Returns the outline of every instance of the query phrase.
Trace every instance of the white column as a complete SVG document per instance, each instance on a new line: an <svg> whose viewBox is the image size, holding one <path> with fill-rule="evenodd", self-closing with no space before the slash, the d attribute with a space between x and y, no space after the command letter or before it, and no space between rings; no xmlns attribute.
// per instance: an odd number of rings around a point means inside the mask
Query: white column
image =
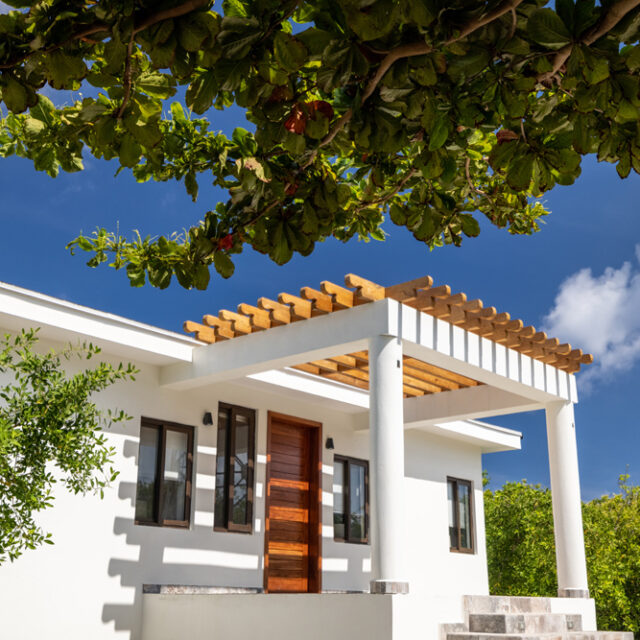
<svg viewBox="0 0 640 640"><path fill-rule="evenodd" d="M408 593L408 584L404 579L404 556L406 549L404 542L404 449L402 344L399 338L381 335L370 338L369 343L370 406L370 522L372 565L371 593Z"/></svg>
<svg viewBox="0 0 640 640"><path fill-rule="evenodd" d="M546 409L548 445L553 510L558 582L558 595L562 597L589 597L588 587L582 517L576 434L573 404L561 402L548 405Z"/></svg>

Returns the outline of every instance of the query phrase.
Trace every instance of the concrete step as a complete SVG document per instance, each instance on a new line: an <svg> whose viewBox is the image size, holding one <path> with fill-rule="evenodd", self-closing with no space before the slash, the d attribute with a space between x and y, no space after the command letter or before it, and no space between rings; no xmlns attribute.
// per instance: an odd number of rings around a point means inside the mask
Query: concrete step
<svg viewBox="0 0 640 640"><path fill-rule="evenodd" d="M463 596L463 607L466 612L470 614L493 613L502 613L506 614L515 613L550 613L551 607L549 598L535 597L495 596Z"/></svg>
<svg viewBox="0 0 640 640"><path fill-rule="evenodd" d="M544 613L471 613L469 617L469 632L504 634L517 634L560 633L567 631L582 631L582 620L580 615L575 615Z"/></svg>
<svg viewBox="0 0 640 640"><path fill-rule="evenodd" d="M633 640L633 632L580 631L574 632L568 631L558 633L516 634L465 632L448 633L445 640Z"/></svg>

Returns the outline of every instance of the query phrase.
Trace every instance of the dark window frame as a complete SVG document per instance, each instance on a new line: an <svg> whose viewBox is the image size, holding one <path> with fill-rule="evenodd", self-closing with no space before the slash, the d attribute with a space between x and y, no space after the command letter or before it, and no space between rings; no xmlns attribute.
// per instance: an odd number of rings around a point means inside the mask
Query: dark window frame
<svg viewBox="0 0 640 640"><path fill-rule="evenodd" d="M134 517L134 525L179 528L186 529L190 528L193 467L193 460L195 428L191 426L142 416L140 427L154 428L160 432L158 451L156 457L156 483L154 495L154 520L142 520ZM187 464L185 494L185 520L179 520L159 519L162 512L163 493L161 489L163 481L166 447L166 431L177 431L187 434ZM136 479L136 497L138 488Z"/></svg>
<svg viewBox="0 0 640 640"><path fill-rule="evenodd" d="M473 481L447 476L447 501L448 499L448 487L450 483L453 485L453 491L455 526L457 533L457 538L458 542L457 546L450 546L450 552L470 554L475 554L475 527L474 494ZM470 547L461 547L461 533L460 518L458 496L458 484L466 485L469 490L469 511Z"/></svg>
<svg viewBox="0 0 640 640"><path fill-rule="evenodd" d="M344 538L336 536L334 527L334 541L350 544L359 544L366 545L370 543L369 529L370 521L370 508L369 499L370 495L369 484L369 461L367 460L339 454L334 454L334 469L337 462L341 463L345 465L345 472L343 478L343 485L345 528L345 534ZM350 501L350 465L354 464L365 468L365 536L360 539L351 539L351 533L350 514L351 510Z"/></svg>
<svg viewBox="0 0 640 640"><path fill-rule="evenodd" d="M230 423L223 426L226 430L225 442L224 493L224 524L218 523L215 518L215 503L214 507L214 532L227 532L251 534L253 530L253 510L256 448L255 444L256 432L256 410L223 402L218 402L218 416L216 440L216 470L217 468L217 460L220 453L218 449L219 441L219 431L222 427L220 414L221 410L230 412ZM231 458L230 452L235 450L235 417L238 413L248 418L249 427L248 446L247 513L247 524L235 523L229 519L232 511L234 486L233 488L234 463ZM216 478L216 488L214 492L214 502L217 491L217 476Z"/></svg>

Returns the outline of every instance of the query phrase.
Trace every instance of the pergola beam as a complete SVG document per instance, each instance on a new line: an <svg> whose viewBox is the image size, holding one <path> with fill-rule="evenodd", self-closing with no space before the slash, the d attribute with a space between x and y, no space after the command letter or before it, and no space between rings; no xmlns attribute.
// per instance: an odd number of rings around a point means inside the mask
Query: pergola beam
<svg viewBox="0 0 640 640"><path fill-rule="evenodd" d="M161 384L174 388L187 388L240 378L263 371L325 360L366 350L369 338L378 335L397 336L403 341L405 355L453 373L526 398L531 402L544 404L562 399L577 402L574 376L523 354L389 298L385 298L305 320L200 347L194 351L193 363L166 366L161 370ZM346 376L354 381L353 371L344 370L336 363L337 371L325 373L332 378ZM422 393L405 383L405 394Z"/></svg>

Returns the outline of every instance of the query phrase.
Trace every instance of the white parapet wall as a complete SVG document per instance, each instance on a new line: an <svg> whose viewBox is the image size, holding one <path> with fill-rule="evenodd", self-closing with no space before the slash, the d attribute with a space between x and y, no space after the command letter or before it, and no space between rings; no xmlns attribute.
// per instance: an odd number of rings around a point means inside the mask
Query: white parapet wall
<svg viewBox="0 0 640 640"><path fill-rule="evenodd" d="M394 596L361 594L143 594L143 625L142 640L174 640L185 638L192 640L247 640L253 638L287 640L352 640L357 637L372 640L392 640L392 609Z"/></svg>

